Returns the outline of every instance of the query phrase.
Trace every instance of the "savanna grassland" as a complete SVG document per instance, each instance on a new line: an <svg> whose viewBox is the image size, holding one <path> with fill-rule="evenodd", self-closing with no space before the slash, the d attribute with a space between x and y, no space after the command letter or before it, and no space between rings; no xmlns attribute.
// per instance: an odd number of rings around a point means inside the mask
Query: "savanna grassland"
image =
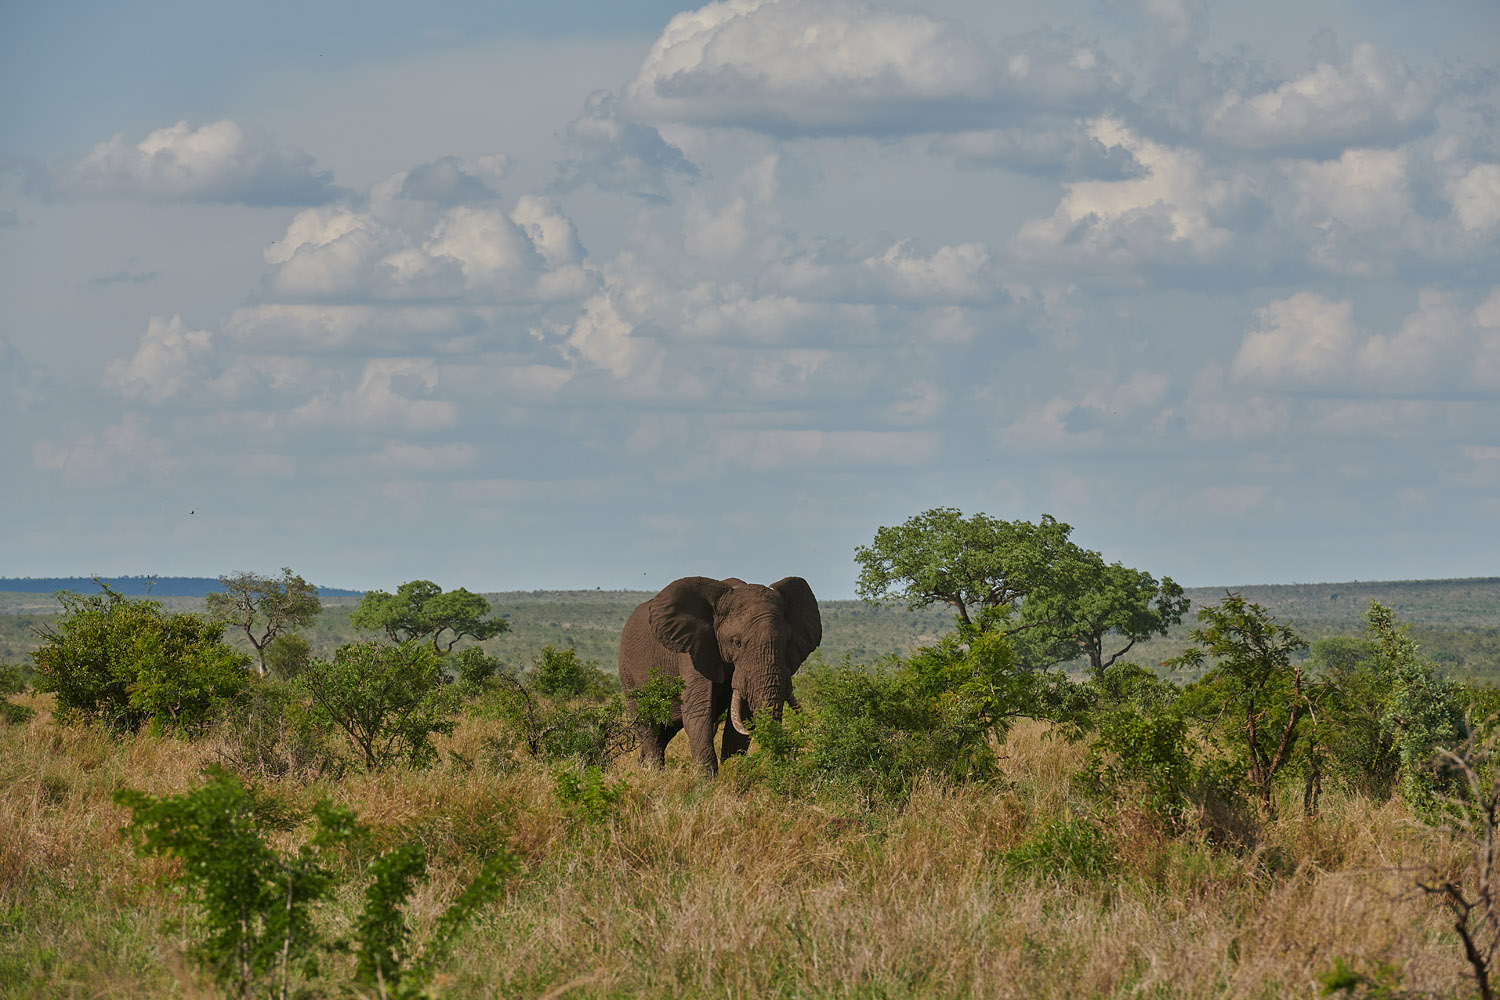
<svg viewBox="0 0 1500 1000"><path fill-rule="evenodd" d="M444 763L427 770L258 780L302 807L324 797L351 808L365 821L421 840L433 860L433 877L411 902L418 937L490 849L508 843L522 863L500 902L479 917L432 988L441 997L1279 997L1316 995L1317 977L1341 957L1359 970L1394 964L1406 989L1445 998L1475 995L1447 915L1413 888L1414 874L1425 866L1456 872L1468 856L1418 823L1401 803L1330 792L1317 819L1305 818L1287 793L1282 815L1239 843L1218 843L1202 825L1174 835L1126 797L1105 805L1080 796L1070 779L1083 766L1084 748L1060 739L1044 722L1017 725L1003 746L998 780L966 787L924 782L899 803L861 803L856 796L792 799L744 779L732 760L716 783L698 781L676 743L666 771L645 772L623 759L609 773L628 790L603 822L587 823L558 800L552 767L535 762L496 768L485 760L485 745L503 724L465 714L451 736L439 739ZM122 786L161 794L189 789L226 748L216 738L194 741L54 723L45 697L29 697L35 717L0 729L0 993L9 997L220 996L184 955L196 928L191 907L163 881L173 863L136 857L119 834L130 813L110 801ZM1079 820L1096 835L1086 845L1047 844L1048 831ZM1012 858L1040 842L1045 866L1028 868ZM335 961L323 970L329 982L351 971Z"/></svg>
<svg viewBox="0 0 1500 1000"><path fill-rule="evenodd" d="M1495 629L1500 580L1299 588L1191 593L1205 613L1141 644L1144 664L1198 648L1171 680L1125 661L1094 673L1026 667L1008 636L983 622L956 626L940 607L911 612L853 602L823 603L824 645L795 678L800 709L757 722L751 754L724 762L716 781L699 776L679 736L660 771L638 766L632 727L676 696L670 685L625 699L611 668L621 621L645 594L606 591L493 595L509 631L443 655L423 636L349 644L354 598L329 598L306 628L302 660L265 678L192 599L77 598L63 617L14 594L0 599L16 621L37 615L35 673L0 673L0 997L197 997L1270 998L1324 995L1466 998L1482 994L1439 886L1475 902L1497 867L1482 851L1500 816L1495 770L1478 747L1495 742L1500 690L1472 682L1488 661L1442 660L1414 634ZM1471 908L1465 926L1492 955L1500 911L1491 903ZM1465 751L1473 784L1431 766L1442 749ZM211 883L239 910L213 910Z"/></svg>

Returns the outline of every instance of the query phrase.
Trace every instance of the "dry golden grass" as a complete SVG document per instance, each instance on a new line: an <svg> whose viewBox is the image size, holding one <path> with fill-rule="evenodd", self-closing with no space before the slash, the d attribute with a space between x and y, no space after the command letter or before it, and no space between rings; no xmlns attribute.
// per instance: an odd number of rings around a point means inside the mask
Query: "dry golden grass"
<svg viewBox="0 0 1500 1000"><path fill-rule="evenodd" d="M1070 784L1085 752L1030 724L1017 727L1004 749L1002 782L971 788L920 787L904 807L866 809L852 800L791 801L737 779L732 761L719 783L698 782L675 745L667 770L650 773L623 759L610 774L631 787L610 821L591 827L558 802L550 769L527 763L504 773L454 762L482 758L483 739L500 724L465 717L443 747L445 764L428 771L347 776L342 782L276 783L270 787L306 806L324 795L353 808L389 840L419 838L433 857L433 878L412 900L421 934L494 847L508 842L524 863L506 898L466 934L433 993L443 997L1113 997L1254 998L1315 996L1316 976L1340 956L1361 969L1392 961L1403 970L1405 987L1451 998L1474 993L1447 921L1413 889L1412 869L1426 862L1459 863L1397 803L1378 804L1330 793L1320 818L1305 821L1292 799L1249 848L1214 847L1204 833L1172 837L1127 802L1112 810L1081 799ZM109 800L121 786L163 793L192 788L215 746L142 735L122 739L89 727L53 724L46 699L34 698L35 720L0 730L0 996L215 996L184 957L185 939L161 928L184 909L161 880L171 863L136 859L117 834L128 815ZM1105 831L1118 863L1109 876L1017 878L1004 859L1049 820L1090 817Z"/></svg>

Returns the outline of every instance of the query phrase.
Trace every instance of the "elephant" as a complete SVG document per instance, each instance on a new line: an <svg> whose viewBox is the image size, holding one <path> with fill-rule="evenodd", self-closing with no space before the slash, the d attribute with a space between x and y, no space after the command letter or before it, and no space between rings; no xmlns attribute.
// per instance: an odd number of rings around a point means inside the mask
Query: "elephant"
<svg viewBox="0 0 1500 1000"><path fill-rule="evenodd" d="M791 576L767 587L732 578L684 577L672 583L632 612L622 632L619 651L619 676L627 696L647 682L653 669L685 682L672 718L667 725L639 724L640 762L649 768L663 765L667 743L685 728L692 758L704 774L715 776L720 762L713 745L715 729L727 710L730 716L722 738L723 757L746 752L750 738L744 722L762 712L780 719L784 704L796 705L792 692L792 676L822 640L822 623L817 601L805 579Z"/></svg>

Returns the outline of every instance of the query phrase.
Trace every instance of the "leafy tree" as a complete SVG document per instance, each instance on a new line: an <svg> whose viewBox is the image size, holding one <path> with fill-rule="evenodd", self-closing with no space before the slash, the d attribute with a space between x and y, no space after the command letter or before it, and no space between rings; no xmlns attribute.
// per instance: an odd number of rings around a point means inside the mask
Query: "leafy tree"
<svg viewBox="0 0 1500 1000"><path fill-rule="evenodd" d="M242 630L258 656L260 677L268 675L267 648L277 637L295 629L309 626L322 609L317 589L284 566L280 578L262 576L247 572L239 572L219 577L222 591L207 595L206 606L210 614Z"/></svg>
<svg viewBox="0 0 1500 1000"><path fill-rule="evenodd" d="M981 513L965 519L958 509L937 508L913 517L900 526L879 528L872 546L856 548L856 561L862 566L856 589L866 601L895 596L913 609L943 602L953 607L959 624L1008 635L1021 666L1038 670L1085 655L1095 676L1104 671L1140 641L1166 632L1183 617L1190 603L1170 577L1158 581L1148 573L1104 561L1101 555L1070 541L1071 526L1044 515L1039 524L995 519ZM1122 643L1110 648L1111 635Z"/></svg>
<svg viewBox="0 0 1500 1000"><path fill-rule="evenodd" d="M1274 813L1273 780L1291 758L1299 731L1298 725L1309 708L1301 667L1292 663L1293 655L1308 645L1288 627L1277 623L1263 607L1229 592L1219 604L1202 607L1197 614L1200 625L1188 634L1196 645L1167 663L1178 668L1200 668L1206 656L1215 657L1216 665L1185 694L1189 707L1199 707L1205 716L1227 716L1240 732L1227 742L1238 745L1237 756L1264 815Z"/></svg>
<svg viewBox="0 0 1500 1000"><path fill-rule="evenodd" d="M1310 673L1322 680L1323 695L1320 708L1320 744L1326 755L1329 774L1344 786L1375 799L1387 799L1399 784L1401 764L1384 719L1390 695L1390 680L1380 668L1375 644L1365 638L1353 636L1334 636L1314 641L1310 648Z"/></svg>
<svg viewBox="0 0 1500 1000"><path fill-rule="evenodd" d="M55 692L59 719L98 718L118 729L133 730L145 724L182 731L198 728L209 721L218 703L235 695L250 681L249 656L221 642L223 623L204 616L188 613L169 613L156 601L125 598L101 583L101 594L87 596L64 591L57 595L65 611L56 622L37 631L43 643L33 653L37 690Z"/></svg>
<svg viewBox="0 0 1500 1000"><path fill-rule="evenodd" d="M451 732L454 724L448 717L456 708L456 695L437 684L441 657L418 640L394 646L368 641L342 645L331 659L311 661L296 682L311 696L315 716L325 719L343 732L362 757L366 770L375 770L402 759L413 768L430 762L436 755L430 735Z"/></svg>
<svg viewBox="0 0 1500 1000"><path fill-rule="evenodd" d="M1045 620L1023 604L1022 628L1016 630L1014 643L1023 662L1046 665L1070 660L1080 655L1087 657L1092 675L1097 677L1117 662L1138 643L1158 634L1163 636L1182 619L1191 602L1169 576L1158 582L1151 574L1115 563L1107 565L1098 553L1074 548L1059 561L1072 578L1060 589L1067 595L1065 603L1048 609Z"/></svg>
<svg viewBox="0 0 1500 1000"><path fill-rule="evenodd" d="M1005 622L1027 596L1042 593L1050 569L1057 563L1067 544L1070 527L1045 514L1038 526L1024 521L1002 521L979 513L967 519L955 508L936 508L915 516L896 527L879 527L871 547L857 546L855 558L862 568L856 586L859 597L872 601L890 597L905 601L911 610L943 602L953 607L959 622L968 625L978 619L987 627Z"/></svg>
<svg viewBox="0 0 1500 1000"><path fill-rule="evenodd" d="M349 619L356 627L382 630L393 643L429 638L435 652L449 652L465 636L481 641L506 633L510 624L503 619L485 619L492 612L489 603L481 596L460 588L446 593L431 581L415 580L401 585L394 595L383 591L367 591ZM443 647L444 633L452 633Z"/></svg>
<svg viewBox="0 0 1500 1000"><path fill-rule="evenodd" d="M1376 650L1377 668L1389 691L1380 720L1390 746L1398 759L1403 792L1410 801L1419 803L1429 798L1434 788L1430 763L1440 748L1454 746L1462 730L1462 715L1453 685L1439 679L1433 666L1420 658L1418 645L1408 634L1409 627L1397 622L1393 609L1372 601L1367 613L1368 626Z"/></svg>

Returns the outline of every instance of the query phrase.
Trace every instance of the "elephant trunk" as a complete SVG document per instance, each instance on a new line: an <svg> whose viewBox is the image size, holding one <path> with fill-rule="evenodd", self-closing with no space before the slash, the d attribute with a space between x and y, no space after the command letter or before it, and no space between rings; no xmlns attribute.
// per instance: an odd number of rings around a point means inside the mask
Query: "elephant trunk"
<svg viewBox="0 0 1500 1000"><path fill-rule="evenodd" d="M746 725L748 719L763 711L780 720L784 704L791 704L794 708L799 707L792 694L790 672L778 670L762 683L754 683L751 677L746 679L751 682L743 687L736 686L731 692L730 723L736 731L744 735L750 735Z"/></svg>

